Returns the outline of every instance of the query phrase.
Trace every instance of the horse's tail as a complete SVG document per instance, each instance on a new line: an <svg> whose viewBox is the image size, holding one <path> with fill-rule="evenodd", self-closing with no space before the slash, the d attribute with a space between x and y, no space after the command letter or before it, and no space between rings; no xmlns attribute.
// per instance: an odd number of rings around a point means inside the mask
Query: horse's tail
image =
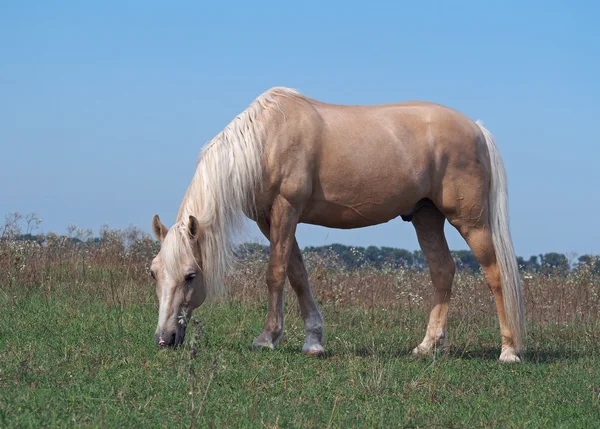
<svg viewBox="0 0 600 429"><path fill-rule="evenodd" d="M526 334L523 289L509 227L508 196L506 172L496 144L490 132L484 128L482 122L476 121L484 136L489 154L491 165L491 178L489 204L490 224L496 257L500 272L504 308L509 326L511 330L516 353L520 353L523 349L523 342Z"/></svg>

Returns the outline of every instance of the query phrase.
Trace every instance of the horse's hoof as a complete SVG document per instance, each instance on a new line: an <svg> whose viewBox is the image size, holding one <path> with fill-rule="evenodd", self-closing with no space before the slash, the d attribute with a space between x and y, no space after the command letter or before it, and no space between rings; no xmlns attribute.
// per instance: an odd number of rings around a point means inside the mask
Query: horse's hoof
<svg viewBox="0 0 600 429"><path fill-rule="evenodd" d="M499 358L499 362L504 363L520 363L520 358L511 350L506 350L501 353L501 354Z"/></svg>
<svg viewBox="0 0 600 429"><path fill-rule="evenodd" d="M412 350L412 356L417 357L424 357L429 356L433 354L433 350L432 348L428 348L422 345L419 345Z"/></svg>
<svg viewBox="0 0 600 429"><path fill-rule="evenodd" d="M318 344L314 344L310 345L305 344L302 349L302 353L309 356L316 357L320 357L324 355L325 351L322 345Z"/></svg>
<svg viewBox="0 0 600 429"><path fill-rule="evenodd" d="M251 350L256 350L267 349L274 350L275 347L272 341L259 337L252 343Z"/></svg>

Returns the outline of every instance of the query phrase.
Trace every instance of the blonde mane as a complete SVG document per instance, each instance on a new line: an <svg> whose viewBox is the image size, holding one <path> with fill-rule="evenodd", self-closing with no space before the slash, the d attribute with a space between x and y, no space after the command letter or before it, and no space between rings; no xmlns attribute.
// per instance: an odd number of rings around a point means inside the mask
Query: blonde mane
<svg viewBox="0 0 600 429"><path fill-rule="evenodd" d="M258 116L264 112L276 108L283 112L276 96L293 97L301 97L299 93L289 88L274 87L259 96L209 143L203 148L199 156L196 170L181 205L176 223L167 235L161 249L164 253L163 263L168 272L183 276L183 258L193 258L193 252L186 234L189 215L197 218L202 228L201 247L202 268L207 296L219 294L224 290L223 281L234 262L234 239L243 232L245 215L255 213L255 194L261 188L263 169L262 162L264 133L262 121L266 116Z"/></svg>

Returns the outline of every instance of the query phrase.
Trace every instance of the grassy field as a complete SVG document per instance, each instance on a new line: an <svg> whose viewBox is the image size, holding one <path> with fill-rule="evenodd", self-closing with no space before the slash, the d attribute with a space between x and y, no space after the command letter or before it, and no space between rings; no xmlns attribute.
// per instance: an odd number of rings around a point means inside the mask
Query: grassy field
<svg viewBox="0 0 600 429"><path fill-rule="evenodd" d="M581 272L551 276L525 275L528 322L528 349L521 365L498 364L500 339L493 302L479 274L457 274L449 322L449 347L429 359L412 359L410 351L424 335L431 287L426 273L403 270L344 272L321 261L309 261L312 281L325 317L327 355L317 360L300 354L304 334L295 298L287 286L286 339L276 351L249 351L250 342L261 330L265 311L264 260L245 262L229 280L231 295L200 308L189 327L185 347L175 350L158 350L152 341L158 310L152 284L147 277L147 255L138 248L138 255L101 247L91 251L63 246L46 250L8 247L0 261L0 427L333 427L600 428L600 320L598 314L600 283L597 275Z"/></svg>
<svg viewBox="0 0 600 429"><path fill-rule="evenodd" d="M294 306L288 306L286 340L275 352L249 352L249 343L261 329L264 308L258 304L226 303L208 305L197 314L201 322L190 328L187 347L173 351L158 350L151 340L157 312L151 303L116 307L81 296L65 295L46 299L39 292L12 303L2 298L0 349L0 426L5 427L127 427L535 427L596 428L600 422L600 349L598 331L548 325L538 327L531 333L530 348L523 364L510 366L498 364L498 333L492 318L477 333L465 334L476 327L462 326L450 348L431 359L413 360L408 350L418 342L426 316L419 312L350 309L336 310L334 305L325 305L328 357L313 360L298 353L303 341L302 325Z"/></svg>

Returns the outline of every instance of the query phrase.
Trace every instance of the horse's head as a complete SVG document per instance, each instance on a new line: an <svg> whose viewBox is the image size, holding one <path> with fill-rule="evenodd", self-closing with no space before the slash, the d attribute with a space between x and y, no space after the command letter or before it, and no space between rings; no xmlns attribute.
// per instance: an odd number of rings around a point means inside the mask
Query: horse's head
<svg viewBox="0 0 600 429"><path fill-rule="evenodd" d="M182 345L184 339L187 323L192 311L203 303L206 297L206 293L202 269L200 246L200 242L202 234L200 224L194 216L190 216L187 223L183 220L175 225L169 230L161 223L159 217L155 214L152 225L154 234L161 243L161 250L152 262L151 273L156 283L156 290L159 303L159 310L158 323L155 335L156 343L162 347Z"/></svg>

